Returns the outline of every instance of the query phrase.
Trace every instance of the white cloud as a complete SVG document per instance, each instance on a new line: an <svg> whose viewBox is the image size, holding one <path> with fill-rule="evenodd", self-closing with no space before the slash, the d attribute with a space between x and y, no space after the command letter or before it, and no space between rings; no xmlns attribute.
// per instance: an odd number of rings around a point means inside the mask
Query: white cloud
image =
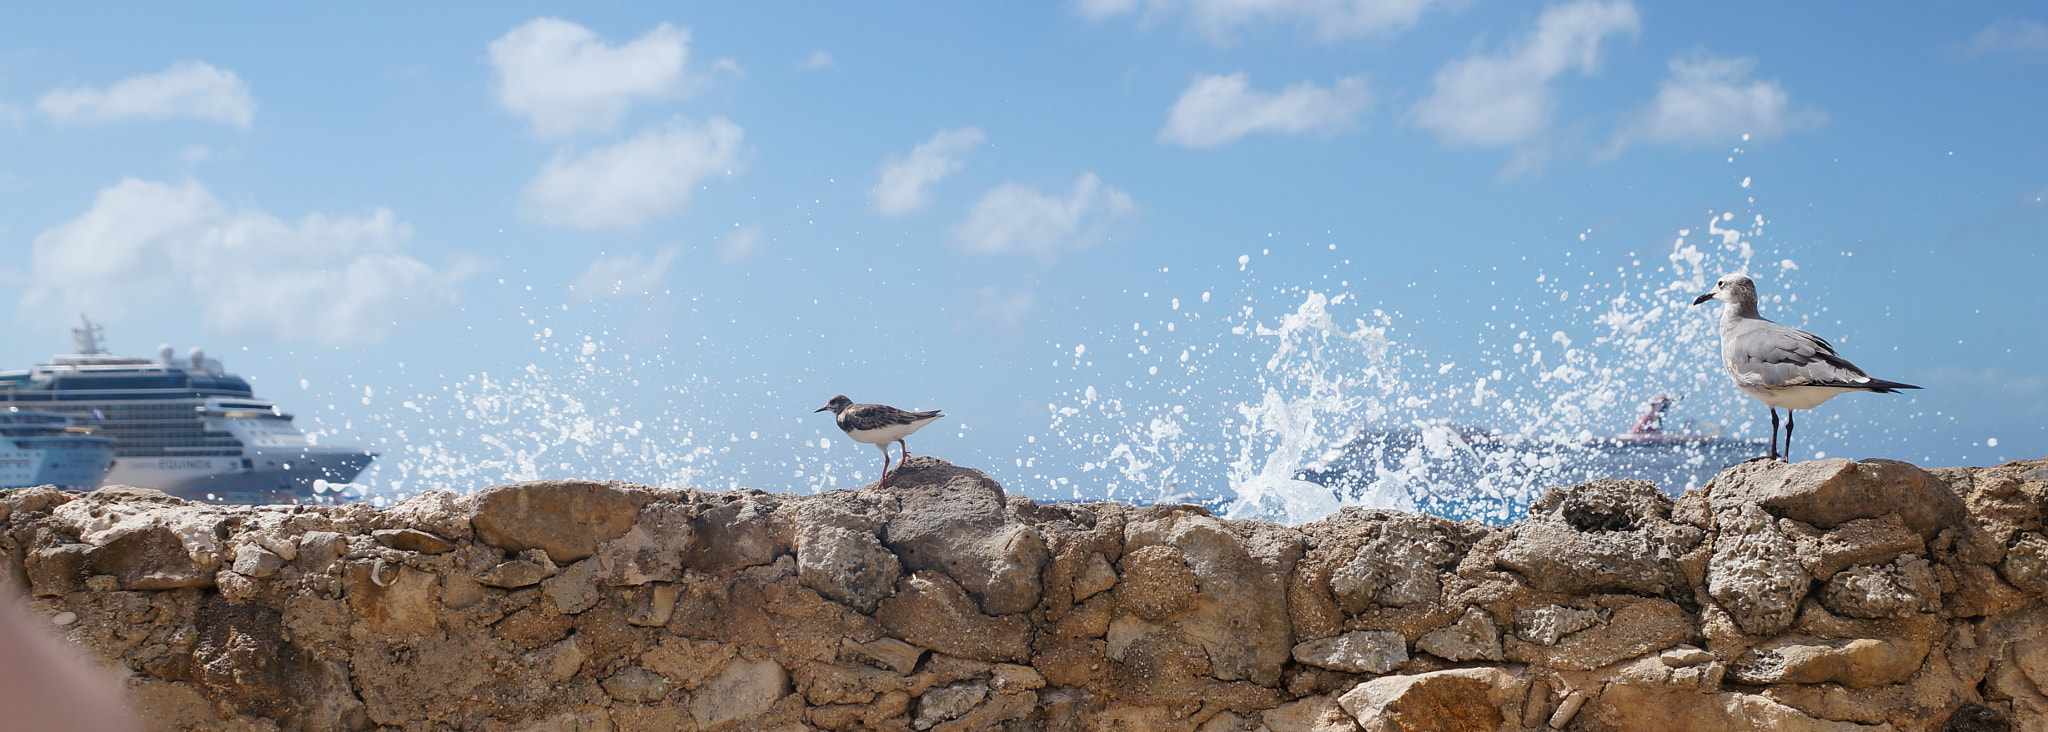
<svg viewBox="0 0 2048 732"><path fill-rule="evenodd" d="M600 256L593 261L586 271L572 283L571 290L585 297L596 298L651 294L660 289L667 270L681 255L682 248L669 245L650 257L634 254L615 256Z"/></svg>
<svg viewBox="0 0 2048 732"><path fill-rule="evenodd" d="M2037 60L2048 59L2048 25L2030 19L2014 18L2001 18L1985 28L1973 37L1966 49L1973 56L2010 55Z"/></svg>
<svg viewBox="0 0 2048 732"><path fill-rule="evenodd" d="M258 210L231 210L195 181L174 185L130 178L101 191L85 214L39 234L32 245L30 286L20 302L22 316L48 322L67 321L81 311L113 321L130 312L190 302L198 308L202 325L217 333L279 341L296 340L338 345L377 340L400 323L452 305L466 268L439 271L403 253L412 228L381 207L365 217L310 214L293 224Z"/></svg>
<svg viewBox="0 0 2048 732"><path fill-rule="evenodd" d="M870 193L875 207L885 215L898 216L910 213L928 204L925 187L961 169L964 164L960 157L987 141L984 133L976 128L969 127L939 131L927 141L916 146L908 157L885 160L879 171L880 182Z"/></svg>
<svg viewBox="0 0 2048 732"><path fill-rule="evenodd" d="M164 71L132 77L117 82L103 90L91 88L67 88L51 91L38 100L36 109L56 122L69 124L99 122L133 118L154 119L189 118L228 124L246 130L251 126L256 106L246 84L232 71L218 68L201 61L181 61L173 64Z"/></svg>
<svg viewBox="0 0 2048 732"><path fill-rule="evenodd" d="M821 69L836 66L836 58L829 52L822 49L815 49L805 59L798 64L799 68L812 69Z"/></svg>
<svg viewBox="0 0 2048 732"><path fill-rule="evenodd" d="M1196 30L1218 44L1230 44L1236 28L1258 22L1275 21L1303 22L1313 26L1318 37L1325 40L1391 34L1413 26L1432 5L1457 4L1458 0L1077 0L1076 6L1082 15L1095 20L1139 11L1147 21L1185 11Z"/></svg>
<svg viewBox="0 0 2048 732"><path fill-rule="evenodd" d="M968 217L950 231L954 242L965 251L978 254L1025 253L1047 263L1068 252L1084 250L1107 240L1114 226L1137 210L1130 195L1102 183L1091 171L1082 175L1065 198L1050 196L1014 182L994 188L972 207Z"/></svg>
<svg viewBox="0 0 2048 732"><path fill-rule="evenodd" d="M1305 81L1274 94L1250 89L1246 74L1240 74L1200 76L1185 90L1170 111L1167 124L1158 134L1158 141L1194 147L1210 147L1227 144L1247 134L1260 131L1287 134L1333 134L1356 124L1357 117L1372 103L1372 95L1363 77L1343 78L1327 89Z"/></svg>
<svg viewBox="0 0 2048 732"><path fill-rule="evenodd" d="M990 335L1000 339L1007 339L1018 334L1038 309L1039 299L1029 289L1007 292L991 286L985 286L968 295L962 307L956 310L954 325L956 331Z"/></svg>
<svg viewBox="0 0 2048 732"><path fill-rule="evenodd" d="M684 90L689 31L663 23L632 41L616 46L608 44L592 31L575 23L551 17L537 18L515 28L489 45L489 55L499 76L498 100L506 109L527 118L542 138L561 138L581 132L612 130L633 101L679 96Z"/></svg>
<svg viewBox="0 0 2048 732"><path fill-rule="evenodd" d="M718 240L717 254L720 260L727 264L736 264L749 258L759 250L764 241L765 236L758 226L744 226L736 228Z"/></svg>
<svg viewBox="0 0 2048 732"><path fill-rule="evenodd" d="M1545 9L1535 29L1515 47L1494 55L1477 55L1452 61L1434 75L1434 92L1414 107L1409 118L1420 126L1435 131L1446 145L1460 146L1506 146L1530 142L1546 133L1556 104L1548 82L1569 69L1589 74L1598 69L1599 43L1609 35L1623 33L1633 36L1640 33L1640 19L1629 0L1610 3L1584 0Z"/></svg>
<svg viewBox="0 0 2048 732"><path fill-rule="evenodd" d="M677 213L687 208L691 195L705 180L730 173L739 163L742 128L722 118L715 117L700 125L677 120L616 145L573 156L561 151L548 161L522 191L522 214L554 224L586 228L634 226L654 217Z"/></svg>
<svg viewBox="0 0 2048 732"><path fill-rule="evenodd" d="M1813 109L1795 109L1786 90L1775 81L1748 81L1756 60L1748 58L1730 59L1698 54L1688 58L1675 58L1669 63L1671 75L1659 84L1659 91L1651 102L1635 114L1607 152L1609 156L1627 145L1641 143L1695 145L1736 144L1745 134L1760 139L1776 138L1791 130L1815 126L1825 121L1825 114Z"/></svg>

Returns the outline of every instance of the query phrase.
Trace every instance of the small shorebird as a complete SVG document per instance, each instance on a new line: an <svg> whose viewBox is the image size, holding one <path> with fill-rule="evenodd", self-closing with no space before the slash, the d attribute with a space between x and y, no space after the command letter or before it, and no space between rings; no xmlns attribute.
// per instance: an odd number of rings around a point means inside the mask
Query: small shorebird
<svg viewBox="0 0 2048 732"><path fill-rule="evenodd" d="M1721 277L1712 291L1699 296L1694 305L1717 299L1726 304L1721 324L1722 357L1731 378L1744 393L1768 406L1772 421L1771 459L1778 459L1778 408L1787 409L1784 431L1785 457L1789 460L1794 410L1813 408L1840 394L1853 391L1896 393L1900 389L1920 389L1912 385L1869 377L1864 371L1836 354L1830 343L1815 335L1761 318L1755 285L1749 276L1732 274Z"/></svg>
<svg viewBox="0 0 2048 732"><path fill-rule="evenodd" d="M833 411L840 429L857 442L876 445L883 453L885 461L882 478L887 479L891 461L887 446L891 442L901 445L904 461L908 460L907 443L904 438L943 416L939 410L909 412L885 405L871 404L855 404L845 395L831 397L827 404L814 412Z"/></svg>

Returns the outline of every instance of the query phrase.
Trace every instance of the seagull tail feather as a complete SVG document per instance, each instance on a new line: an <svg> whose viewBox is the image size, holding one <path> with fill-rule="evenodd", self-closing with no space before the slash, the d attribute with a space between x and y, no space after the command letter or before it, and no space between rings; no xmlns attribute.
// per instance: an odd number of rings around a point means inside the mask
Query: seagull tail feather
<svg viewBox="0 0 2048 732"><path fill-rule="evenodd" d="M1919 386L1886 380L1872 378L1861 382L1836 382L1811 384L1815 386L1824 386L1846 388L1867 391L1875 393L1896 393L1902 389L1923 389Z"/></svg>

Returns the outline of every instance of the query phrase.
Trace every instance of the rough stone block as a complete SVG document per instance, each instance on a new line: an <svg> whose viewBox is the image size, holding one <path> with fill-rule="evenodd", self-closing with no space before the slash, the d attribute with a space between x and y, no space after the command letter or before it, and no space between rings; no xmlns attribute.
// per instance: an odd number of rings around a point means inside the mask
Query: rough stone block
<svg viewBox="0 0 2048 732"><path fill-rule="evenodd" d="M873 613L879 600L894 593L903 568L900 562L873 534L832 526L812 526L805 529L797 539L796 560L800 582L830 599L850 606L864 613Z"/></svg>
<svg viewBox="0 0 2048 732"><path fill-rule="evenodd" d="M1298 662L1318 667L1355 673L1383 674L1398 668L1408 660L1407 641L1401 634L1388 631L1353 631L1335 637L1305 641L1292 647L1292 657Z"/></svg>
<svg viewBox="0 0 2048 732"><path fill-rule="evenodd" d="M1484 660L1497 661L1503 660L1500 632L1491 615L1478 608L1468 608L1458 623L1425 634L1416 640L1416 649L1453 662Z"/></svg>
<svg viewBox="0 0 2048 732"><path fill-rule="evenodd" d="M1366 682L1338 697L1338 704L1367 730L1493 730L1501 727L1507 718L1502 707L1511 705L1519 712L1519 701L1514 682L1506 672L1491 667L1440 671L1414 675L1384 677Z"/></svg>
<svg viewBox="0 0 2048 732"><path fill-rule="evenodd" d="M620 483L564 480L542 480L491 486L471 496L472 513L471 524L481 541L511 553L540 548L555 562L574 562L593 555L599 543L618 538L631 528L640 509L654 497L650 491Z"/></svg>
<svg viewBox="0 0 2048 732"><path fill-rule="evenodd" d="M1716 515L1719 530L1707 576L1708 594L1725 609L1744 632L1756 636L1773 636L1790 627L1812 581L1798 559L1797 543L1780 531L1776 521L1760 507L1749 503Z"/></svg>

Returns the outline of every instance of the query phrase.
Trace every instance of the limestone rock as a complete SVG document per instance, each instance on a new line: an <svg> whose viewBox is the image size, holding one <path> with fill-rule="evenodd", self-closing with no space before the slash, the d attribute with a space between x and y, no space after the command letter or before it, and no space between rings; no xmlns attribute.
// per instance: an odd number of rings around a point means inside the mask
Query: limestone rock
<svg viewBox="0 0 2048 732"><path fill-rule="evenodd" d="M756 491L739 490L699 497L708 499L705 503L686 510L673 510L678 514L690 515L687 549L682 556L682 564L701 571L722 572L767 564L789 550L780 540L774 526L774 514L780 501L774 496Z"/></svg>
<svg viewBox="0 0 2048 732"><path fill-rule="evenodd" d="M679 578L684 568L683 558L696 541L696 531L687 508L672 502L662 502L644 507L632 527L619 537L600 544L596 555L601 579L609 586L639 586L654 582L673 582Z"/></svg>
<svg viewBox="0 0 2048 732"><path fill-rule="evenodd" d="M805 529L797 540L796 559L800 581L826 597L871 614L880 600L892 594L902 570L902 564L874 535L833 526L812 526Z"/></svg>
<svg viewBox="0 0 2048 732"><path fill-rule="evenodd" d="M558 570L545 551L535 549L523 552L520 558L506 561L493 566L477 578L482 584L501 588L512 589L534 585L549 577L554 576Z"/></svg>
<svg viewBox="0 0 2048 732"><path fill-rule="evenodd" d="M1500 632L1491 615L1478 608L1468 608L1458 623L1428 633L1417 639L1416 649L1453 662L1481 660L1498 661L1503 660Z"/></svg>
<svg viewBox="0 0 2048 732"><path fill-rule="evenodd" d="M1456 523L1434 516L1407 514L1374 515L1376 535L1330 576L1330 589L1346 611L1355 614L1363 612L1371 605L1405 606L1436 601L1442 591L1438 575L1469 549L1469 539Z"/></svg>
<svg viewBox="0 0 2048 732"><path fill-rule="evenodd" d="M331 531L309 531L300 538L295 562L302 571L313 574L325 573L347 550L347 540L342 534Z"/></svg>
<svg viewBox="0 0 2048 732"><path fill-rule="evenodd" d="M1888 563L1901 554L1923 552L1924 544L1920 537L1906 526L1903 519L1894 513L1875 518L1859 519L1845 522L1831 530L1822 532L1797 522L1781 521L1779 527L1796 541L1799 559L1814 580L1825 580L1853 565Z"/></svg>
<svg viewBox="0 0 2048 732"><path fill-rule="evenodd" d="M994 691L1000 693L1012 693L1040 689L1045 687L1047 683L1043 676L1030 666L1007 664L997 664L992 673L989 687Z"/></svg>
<svg viewBox="0 0 2048 732"><path fill-rule="evenodd" d="M1718 533L1706 579L1708 594L1725 609L1741 629L1750 635L1767 636L1778 634L1790 626L1811 582L1804 566L1798 560L1797 544L1778 529L1777 522L1757 504L1746 504L1716 515Z"/></svg>
<svg viewBox="0 0 2048 732"><path fill-rule="evenodd" d="M394 530L380 530L373 532L373 538L385 546L405 551L411 551L429 555L442 554L453 550L456 546L447 540L430 533L414 529L398 529Z"/></svg>
<svg viewBox="0 0 2048 732"><path fill-rule="evenodd" d="M600 684L606 694L616 700L634 702L646 702L659 700L669 692L669 682L663 677L638 666L629 666L614 673L603 680Z"/></svg>
<svg viewBox="0 0 2048 732"><path fill-rule="evenodd" d="M1516 684L1507 672L1492 667L1438 671L1414 675L1385 677L1366 682L1339 697L1338 704L1356 719L1361 728L1369 730L1440 730L1497 730L1508 718L1502 707L1512 706L1519 712Z"/></svg>
<svg viewBox="0 0 2048 732"><path fill-rule="evenodd" d="M736 648L716 641L673 637L667 637L640 657L641 666L689 690L697 689L726 667L736 654Z"/></svg>
<svg viewBox="0 0 2048 732"><path fill-rule="evenodd" d="M972 599L946 575L920 570L903 582L903 592L880 602L875 618L893 635L913 644L951 655L993 662L1028 663L1033 637L1032 626L1026 618L1016 615L993 617L981 614Z"/></svg>
<svg viewBox="0 0 2048 732"><path fill-rule="evenodd" d="M1501 567L1515 572L1531 586L1541 591L1580 594L1615 592L1655 596L1670 595L1689 585L1679 560L1703 541L1700 529L1671 521L1672 500L1646 481L1603 479L1578 485L1551 489L1530 508L1530 518L1512 529L1512 537L1495 558Z"/></svg>
<svg viewBox="0 0 2048 732"><path fill-rule="evenodd" d="M877 489L900 500L902 510L890 519L881 540L896 554L905 569L944 572L963 588L987 615L1002 615L1022 612L1037 606L1042 589L1040 573L1050 556L1041 535L1028 525L1016 522L1007 514L1002 487L979 471L957 467L931 457L912 457L892 473L890 483Z"/></svg>
<svg viewBox="0 0 2048 732"><path fill-rule="evenodd" d="M1617 595L1599 597L1597 601L1609 617L1607 621L1564 637L1553 646L1535 645L1511 637L1503 646L1507 660L1573 670L1590 670L1604 667L1622 660L1695 640L1697 623L1683 608L1668 600Z"/></svg>
<svg viewBox="0 0 2048 732"><path fill-rule="evenodd" d="M1939 611L1941 601L1941 589L1930 564L1918 555L1906 554L1889 563L1860 565L1834 575L1820 591L1820 601L1833 613L1863 618L1894 618Z"/></svg>
<svg viewBox="0 0 2048 732"><path fill-rule="evenodd" d="M28 553L24 562L24 571L27 580L35 595L41 597L63 596L77 590L83 582L88 565L88 557L94 548L85 544L68 543L54 546L39 547Z"/></svg>
<svg viewBox="0 0 2048 732"><path fill-rule="evenodd" d="M1734 679L1753 684L1804 684L1837 683L1853 689L1897 683L1912 677L1920 668L1930 649L1928 642L1910 639L1883 640L1870 638L1825 640L1788 636L1754 647L1730 667Z"/></svg>
<svg viewBox="0 0 2048 732"><path fill-rule="evenodd" d="M921 696L918 705L918 713L912 725L916 730L927 730L940 723L960 717L987 698L990 690L988 684L977 681L959 683L931 690Z"/></svg>
<svg viewBox="0 0 2048 732"><path fill-rule="evenodd" d="M255 544L248 544L238 550L232 568L237 573L256 578L266 578L273 575L284 566L285 560L275 553Z"/></svg>
<svg viewBox="0 0 2048 732"><path fill-rule="evenodd" d="M1090 552L1084 570L1074 579L1073 598L1077 603L1114 587L1118 580L1118 576L1114 568L1100 552Z"/></svg>
<svg viewBox="0 0 2048 732"><path fill-rule="evenodd" d="M703 729L715 729L730 723L741 722L768 712L789 690L789 679L783 667L769 659L755 660L733 659L719 674L708 681L691 697L690 710L697 724Z"/></svg>
<svg viewBox="0 0 2048 732"><path fill-rule="evenodd" d="M402 637L420 636L437 630L437 596L438 582L433 574L402 565L387 567L371 562L353 562L344 571L345 593L354 614L366 620L370 630L387 636Z"/></svg>
<svg viewBox="0 0 2048 732"><path fill-rule="evenodd" d="M1142 547L1127 553L1122 561L1121 586L1116 594L1120 607L1147 620L1162 621L1191 608L1199 582L1176 547L1155 545Z"/></svg>
<svg viewBox="0 0 2048 732"><path fill-rule="evenodd" d="M213 572L194 559L177 533L167 525L140 526L114 535L91 551L87 558L93 573L113 576L121 588L127 590L159 590L212 586L214 579Z"/></svg>
<svg viewBox="0 0 2048 732"><path fill-rule="evenodd" d="M1946 483L1914 465L1890 460L1868 460L1860 462L1837 458L1796 463L1760 461L1737 465L1713 479L1706 488L1717 513L1746 504L1826 530L1854 520L1897 514L1905 526L1924 539L1932 540L1942 529L1960 524L1966 511L1962 501Z"/></svg>
<svg viewBox="0 0 2048 732"><path fill-rule="evenodd" d="M1545 605L1532 608L1524 608L1517 611L1515 622L1517 636L1526 641L1546 646L1554 645L1564 637L1598 624L1601 618L1599 612L1555 605Z"/></svg>
<svg viewBox="0 0 2048 732"><path fill-rule="evenodd" d="M1354 631L1335 637L1305 641L1294 646L1291 650L1293 659L1298 662L1324 668L1355 673L1384 674L1397 668L1408 661L1407 640L1398 633L1383 631Z"/></svg>
<svg viewBox="0 0 2048 732"><path fill-rule="evenodd" d="M568 615L580 614L594 605L601 599L597 583L597 575L600 570L598 562L587 560L573 564L541 582L543 592L551 599L559 612Z"/></svg>
<svg viewBox="0 0 2048 732"><path fill-rule="evenodd" d="M512 553L541 548L555 562L574 562L593 555L599 543L619 538L631 528L639 511L653 497L649 491L613 482L539 480L488 487L470 498L473 509L471 524L481 541Z"/></svg>
<svg viewBox="0 0 2048 732"><path fill-rule="evenodd" d="M1126 552L1137 552L1153 546L1174 548L1196 581L1196 592L1187 611L1174 617L1170 623L1201 649L1213 678L1270 686L1278 682L1294 641L1287 605L1288 579L1303 552L1302 536L1293 530L1263 522L1226 522L1190 507L1154 506L1134 513L1125 527ZM1132 581L1126 576L1118 585Z"/></svg>
<svg viewBox="0 0 2048 732"><path fill-rule="evenodd" d="M466 542L475 538L464 497L448 491L430 490L416 494L381 512L375 524L380 530L415 530L441 540L451 542Z"/></svg>
<svg viewBox="0 0 2048 732"><path fill-rule="evenodd" d="M858 643L850 639L842 639L839 655L841 659L854 661L889 670L899 675L910 675L924 655L926 650L895 638L884 637L867 643Z"/></svg>
<svg viewBox="0 0 2048 732"><path fill-rule="evenodd" d="M2039 595L2048 595L2048 538L2037 532L2021 532L2008 549L1999 570L2006 580L2015 587Z"/></svg>
<svg viewBox="0 0 2048 732"><path fill-rule="evenodd" d="M1282 704L1261 714L1261 727L1252 728L1263 732L1358 732L1357 721L1339 705L1335 696L1320 695L1300 699Z"/></svg>
<svg viewBox="0 0 2048 732"><path fill-rule="evenodd" d="M1581 717L1591 721L1587 728L1627 730L1686 730L1690 732L1754 732L1764 730L1782 730L1800 732L1882 732L1892 729L1888 726L1869 726L1814 717L1760 695L1735 692L1697 693L1631 683L1618 683L1609 685L1580 712Z"/></svg>

